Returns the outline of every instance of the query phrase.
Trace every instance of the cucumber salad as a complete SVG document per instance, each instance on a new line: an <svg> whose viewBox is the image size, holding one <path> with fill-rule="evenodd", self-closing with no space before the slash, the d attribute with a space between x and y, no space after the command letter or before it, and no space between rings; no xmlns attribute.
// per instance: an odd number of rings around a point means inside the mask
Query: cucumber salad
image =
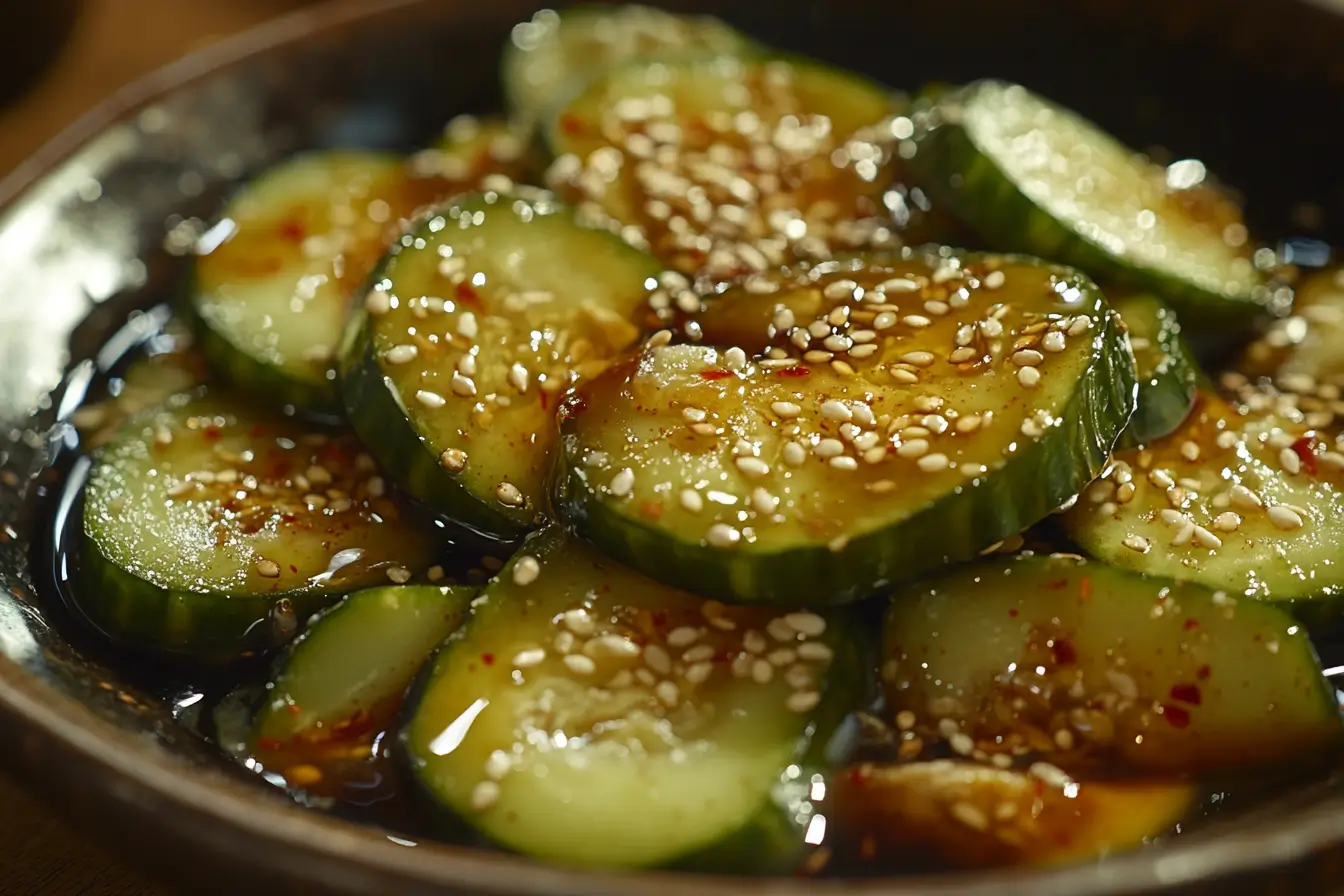
<svg viewBox="0 0 1344 896"><path fill-rule="evenodd" d="M570 866L836 877L1087 861L1161 841L1335 758L1344 736L1339 702L1318 658L1344 612L1344 274L1292 269L1249 235L1233 195L1192 159L1162 167L1029 88L996 80L905 91L762 43L720 21L626 5L541 13L515 27L500 64L506 108L497 118L460 117L409 158L356 148L301 153L245 181L222 208L171 323L77 418L89 453L72 530L72 603L82 621L135 661L218 682L200 722L222 749L305 804L366 818L412 839L439 838Z"/></svg>

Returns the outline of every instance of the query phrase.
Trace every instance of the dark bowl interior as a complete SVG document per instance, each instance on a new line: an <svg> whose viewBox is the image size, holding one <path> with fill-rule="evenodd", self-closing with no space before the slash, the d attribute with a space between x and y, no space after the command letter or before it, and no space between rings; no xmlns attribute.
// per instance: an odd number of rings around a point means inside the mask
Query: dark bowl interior
<svg viewBox="0 0 1344 896"><path fill-rule="evenodd" d="M495 102L496 55L512 23L532 12L527 2L456 3L427 0L371 0L306 10L163 71L113 99L0 184L0 393L0 762L17 778L144 867L200 891L379 892L736 893L741 882L664 875L592 876L437 844L408 845L377 830L301 809L228 764L178 719L182 711L145 670L107 663L110 654L70 620L44 585L53 576L44 542L52 514L50 498L76 443L67 419L89 386L152 321L127 315L173 298L187 273L182 247L231 183L298 149L348 144L407 149L428 140L451 114L489 109ZM1137 146L1164 146L1181 156L1198 157L1249 197L1251 222L1265 238L1340 239L1344 228L1344 132L1327 121L1344 99L1343 20L1312 3L1258 0L1171 3L1160 0L852 2L676 3L711 10L767 40L832 60L902 87L988 75L1016 79L1081 110ZM1158 849L1066 871L808 885L808 891L1063 894L1192 889L1321 893L1337 876L1344 853L1344 776L1315 784ZM763 892L802 892L803 885L783 880L752 884Z"/></svg>

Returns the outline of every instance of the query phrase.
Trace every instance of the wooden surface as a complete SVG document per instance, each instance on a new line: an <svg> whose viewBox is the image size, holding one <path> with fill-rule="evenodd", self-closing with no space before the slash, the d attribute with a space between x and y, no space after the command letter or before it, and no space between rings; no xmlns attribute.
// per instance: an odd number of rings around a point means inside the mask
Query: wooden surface
<svg viewBox="0 0 1344 896"><path fill-rule="evenodd" d="M297 6L302 0L86 0L84 10L68 42L47 72L23 97L0 111L0 173L6 172L105 96L139 76L198 47ZM72 833L48 811L0 779L0 893L10 896L166 896L169 894L121 867L115 859Z"/></svg>

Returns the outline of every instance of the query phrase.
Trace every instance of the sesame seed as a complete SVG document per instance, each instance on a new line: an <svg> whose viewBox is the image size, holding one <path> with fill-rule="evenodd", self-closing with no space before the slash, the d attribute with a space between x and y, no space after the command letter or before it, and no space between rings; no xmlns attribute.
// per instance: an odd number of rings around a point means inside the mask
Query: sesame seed
<svg viewBox="0 0 1344 896"><path fill-rule="evenodd" d="M982 282L984 287L991 290L999 289L1003 286L1006 280L1006 276L1004 272L1000 270L988 272Z"/></svg>
<svg viewBox="0 0 1344 896"><path fill-rule="evenodd" d="M1044 335L1040 346L1047 352L1052 353L1063 352L1066 348L1066 340L1065 336L1061 331L1053 330Z"/></svg>
<svg viewBox="0 0 1344 896"><path fill-rule="evenodd" d="M576 674L585 676L595 674L597 667L593 659L581 654L569 654L564 656L562 662L570 671Z"/></svg>
<svg viewBox="0 0 1344 896"><path fill-rule="evenodd" d="M668 345L672 339L672 333L668 330L664 329L656 332L651 335L646 342L647 347L652 348L658 348Z"/></svg>
<svg viewBox="0 0 1344 896"><path fill-rule="evenodd" d="M418 347L412 344L401 344L395 346L387 351L384 357L387 362L391 364L398 365L408 363L416 358L418 354Z"/></svg>
<svg viewBox="0 0 1344 896"><path fill-rule="evenodd" d="M535 582L540 573L540 565L536 558L530 555L524 555L516 561L513 571L513 581L520 586L526 586Z"/></svg>
<svg viewBox="0 0 1344 896"><path fill-rule="evenodd" d="M1017 378L1022 387L1030 388L1034 387L1039 383L1041 375L1038 369L1034 367L1022 367L1018 369Z"/></svg>
<svg viewBox="0 0 1344 896"><path fill-rule="evenodd" d="M1050 763L1039 761L1032 764L1029 769L1030 774L1049 785L1056 788L1061 788L1073 782L1068 774L1058 767ZM1137 698L1137 692L1135 688L1135 692L1129 699ZM1111 670L1108 670L1107 677L1111 678ZM1132 688L1133 683L1131 678L1130 683Z"/></svg>
<svg viewBox="0 0 1344 896"><path fill-rule="evenodd" d="M1187 519L1182 525L1170 543L1174 546L1182 546L1189 543L1194 536L1197 526L1191 521Z"/></svg>
<svg viewBox="0 0 1344 896"><path fill-rule="evenodd" d="M426 407L434 409L441 408L446 405L446 399L441 395L435 392L424 390L418 390L415 395L417 400Z"/></svg>
<svg viewBox="0 0 1344 896"><path fill-rule="evenodd" d="M616 497L627 497L631 492L635 482L635 475L633 470L629 468L622 468L611 480L608 487L609 492Z"/></svg>
<svg viewBox="0 0 1344 896"><path fill-rule="evenodd" d="M1134 497L1136 493L1136 487L1132 481L1122 484L1117 488L1115 496L1117 503L1124 504L1129 503Z"/></svg>
<svg viewBox="0 0 1344 896"><path fill-rule="evenodd" d="M802 412L802 407L793 402L783 401L776 401L771 404L772 411L778 416L783 419L792 419L798 417Z"/></svg>
<svg viewBox="0 0 1344 896"><path fill-rule="evenodd" d="M763 488L759 487L752 491L751 500L752 506L758 513L768 515L774 513L778 506L780 500Z"/></svg>
<svg viewBox="0 0 1344 896"><path fill-rule="evenodd" d="M508 506L520 507L526 502L521 492L514 484L507 482L501 482L496 486L495 491L496 498L502 503Z"/></svg>
<svg viewBox="0 0 1344 896"><path fill-rule="evenodd" d="M1088 331L1092 325L1091 319L1085 316L1080 315L1071 322L1067 329L1068 336L1078 336Z"/></svg>
<svg viewBox="0 0 1344 896"><path fill-rule="evenodd" d="M790 648L780 648L769 653L766 657L767 661L777 668L781 668L793 664L797 658L797 652Z"/></svg>
<svg viewBox="0 0 1344 896"><path fill-rule="evenodd" d="M1067 751L1072 750L1075 744L1075 740L1072 732L1064 727L1054 732L1053 739L1056 745L1060 750Z"/></svg>
<svg viewBox="0 0 1344 896"><path fill-rule="evenodd" d="M553 638L552 645L553 649L559 653L563 654L567 654L571 652L575 645L575 637L570 631L562 630Z"/></svg>
<svg viewBox="0 0 1344 896"><path fill-rule="evenodd" d="M823 289L823 294L825 298L836 300L852 297L858 285L855 281L848 279L840 279L832 282Z"/></svg>
<svg viewBox="0 0 1344 896"><path fill-rule="evenodd" d="M477 389L474 380L467 376L462 375L460 372L455 372L451 379L451 389L454 394L463 397L469 397L477 394ZM443 406L441 405L430 405L432 406ZM443 398L439 398L441 403Z"/></svg>
<svg viewBox="0 0 1344 896"><path fill-rule="evenodd" d="M771 471L769 465L759 458L752 456L738 457L735 462L738 469L745 475L756 478L767 476Z"/></svg>
<svg viewBox="0 0 1344 896"><path fill-rule="evenodd" d="M698 491L692 488L687 487L682 489L679 494L679 502L683 509L693 513L699 513L703 508L703 500Z"/></svg>
<svg viewBox="0 0 1344 896"><path fill-rule="evenodd" d="M1259 496L1244 485L1238 484L1232 486L1229 493L1232 505L1243 509L1250 510L1258 509L1263 506L1263 502Z"/></svg>
<svg viewBox="0 0 1344 896"><path fill-rule="evenodd" d="M700 630L694 627L688 626L681 626L671 630L668 634L666 639L669 646L680 649L688 646L700 638Z"/></svg>
<svg viewBox="0 0 1344 896"><path fill-rule="evenodd" d="M279 577L281 570L278 564L268 559L258 559L255 564L256 571L260 576L268 578L275 578Z"/></svg>
<svg viewBox="0 0 1344 896"><path fill-rule="evenodd" d="M1039 352L1029 349L1024 349L1016 352L1011 356L1012 363L1020 367L1035 367L1041 364L1045 357Z"/></svg>
<svg viewBox="0 0 1344 896"><path fill-rule="evenodd" d="M930 326L931 320L925 316L919 315L908 315L903 318L903 322L911 328L920 329Z"/></svg>
<svg viewBox="0 0 1344 896"><path fill-rule="evenodd" d="M1189 521L1187 515L1177 510L1169 508L1164 508L1160 511L1160 515L1164 522L1170 526L1181 526Z"/></svg>
<svg viewBox="0 0 1344 896"><path fill-rule="evenodd" d="M494 750L487 759L485 765L485 775L492 780L500 780L508 773L512 766L512 762L508 754L501 750Z"/></svg>
<svg viewBox="0 0 1344 896"><path fill-rule="evenodd" d="M786 698L785 705L789 711L797 713L809 712L820 703L820 693L814 690L799 690L793 692Z"/></svg>
<svg viewBox="0 0 1344 896"><path fill-rule="evenodd" d="M891 372L892 377L896 382L906 384L914 384L919 382L919 378L916 373L905 368L893 368Z"/></svg>
<svg viewBox="0 0 1344 896"><path fill-rule="evenodd" d="M849 357L861 360L874 354L879 350L879 346L875 344L865 344L856 346L849 350Z"/></svg>
<svg viewBox="0 0 1344 896"><path fill-rule="evenodd" d="M964 801L956 801L948 810L949 814L957 821L966 827L976 831L984 831L988 830L990 822L985 812L972 804Z"/></svg>
<svg viewBox="0 0 1344 896"><path fill-rule="evenodd" d="M872 329L879 331L889 329L895 325L898 319L895 313L885 311L877 314L872 323Z"/></svg>
<svg viewBox="0 0 1344 896"><path fill-rule="evenodd" d="M520 363L515 363L510 366L508 377L509 383L520 393L526 393L529 382L529 372L527 368Z"/></svg>
<svg viewBox="0 0 1344 896"><path fill-rule="evenodd" d="M1198 444L1190 440L1184 440L1179 448L1182 457L1191 462L1198 461L1200 454L1200 448Z"/></svg>
<svg viewBox="0 0 1344 896"><path fill-rule="evenodd" d="M501 790L497 782L487 780L477 783L472 790L471 804L474 811L483 811L491 807L499 800Z"/></svg>
<svg viewBox="0 0 1344 896"><path fill-rule="evenodd" d="M1234 532L1240 525L1243 519L1236 513L1228 511L1222 513L1215 517L1211 524L1214 529L1225 532Z"/></svg>
<svg viewBox="0 0 1344 896"><path fill-rule="evenodd" d="M1282 505L1269 508L1268 516L1272 524L1277 528L1287 531L1296 530L1302 528L1304 524L1302 517L1295 511Z"/></svg>
<svg viewBox="0 0 1344 896"><path fill-rule="evenodd" d="M917 438L902 443L896 450L897 454L904 458L910 459L919 458L926 454L929 449L929 444L925 439Z"/></svg>
<svg viewBox="0 0 1344 896"><path fill-rule="evenodd" d="M901 360L917 367L927 367L933 364L936 359L932 353L925 351L913 351L905 354L901 357Z"/></svg>
<svg viewBox="0 0 1344 896"><path fill-rule="evenodd" d="M855 458L847 456L838 456L830 458L828 462L831 467L840 470L856 470L859 464Z"/></svg>
<svg viewBox="0 0 1344 896"><path fill-rule="evenodd" d="M794 441L785 444L782 452L785 462L793 466L800 466L806 461L806 449L801 443Z"/></svg>
<svg viewBox="0 0 1344 896"><path fill-rule="evenodd" d="M1150 548L1150 544L1148 540L1142 536L1132 533L1125 536L1122 543L1128 548L1142 554L1147 552Z"/></svg>
<svg viewBox="0 0 1344 896"><path fill-rule="evenodd" d="M516 654L512 660L512 665L519 669L533 667L542 663L546 657L546 651L542 648L538 647L523 650Z"/></svg>
<svg viewBox="0 0 1344 896"><path fill-rule="evenodd" d="M644 649L643 656L645 664L654 672L660 675L667 675L671 673L672 669L671 657L665 649L656 644L647 644Z"/></svg>
<svg viewBox="0 0 1344 896"><path fill-rule="evenodd" d="M457 330L459 334L468 339L472 340L476 338L478 334L478 325L477 320L473 312L465 311L459 317L457 323Z"/></svg>
<svg viewBox="0 0 1344 896"><path fill-rule="evenodd" d="M458 449L447 449L440 456L440 464L445 468L454 472L459 472L467 466L468 457L466 453Z"/></svg>
<svg viewBox="0 0 1344 896"><path fill-rule="evenodd" d="M914 292L920 289L918 282L905 278L893 278L882 282L878 287L879 290L890 292Z"/></svg>
<svg viewBox="0 0 1344 896"><path fill-rule="evenodd" d="M608 633L600 635L588 641L584 647L584 652L590 655L603 656L617 658L632 658L640 656L643 648L628 638L615 634Z"/></svg>
<svg viewBox="0 0 1344 896"><path fill-rule="evenodd" d="M1210 549L1216 549L1222 546L1222 542L1220 538L1207 529L1201 526L1196 526L1194 532L1194 540L1203 547Z"/></svg>
<svg viewBox="0 0 1344 896"><path fill-rule="evenodd" d="M796 640L797 632L784 617L776 617L767 622L766 631L768 635L776 641L785 642L791 642Z"/></svg>
<svg viewBox="0 0 1344 896"><path fill-rule="evenodd" d="M835 438L824 438L818 442L814 449L814 453L819 457L825 459L830 459L844 454L844 444Z"/></svg>
<svg viewBox="0 0 1344 896"><path fill-rule="evenodd" d="M1279 460L1280 464L1285 471L1291 475L1295 475L1299 473L1301 468L1301 460L1297 453L1291 448L1283 448L1279 454Z"/></svg>
<svg viewBox="0 0 1344 896"><path fill-rule="evenodd" d="M946 455L941 453L936 453L932 454L927 454L919 458L916 462L919 468L925 472L936 472L944 470L948 468L950 464Z"/></svg>
<svg viewBox="0 0 1344 896"><path fill-rule="evenodd" d="M952 734L949 739L949 746L957 753L964 756L969 756L974 750L974 742L972 738L966 734L959 731Z"/></svg>
<svg viewBox="0 0 1344 896"><path fill-rule="evenodd" d="M774 667L764 658L754 660L751 667L751 676L754 681L759 684L767 684L773 679L774 671Z"/></svg>
<svg viewBox="0 0 1344 896"><path fill-rule="evenodd" d="M825 618L815 613L803 611L788 613L781 617L786 625L794 631L807 637L819 637L825 633L827 626Z"/></svg>
<svg viewBox="0 0 1344 896"><path fill-rule="evenodd" d="M924 308L926 312L935 316L942 316L947 314L950 310L950 306L944 302L936 300L929 300L924 303Z"/></svg>
<svg viewBox="0 0 1344 896"><path fill-rule="evenodd" d="M849 407L840 401L832 399L824 402L821 406L821 414L827 419L835 421L847 421L853 418L853 414Z"/></svg>
<svg viewBox="0 0 1344 896"><path fill-rule="evenodd" d="M475 375L477 371L477 366L475 357L470 354L465 354L457 361L457 372L466 377L471 377Z"/></svg>
<svg viewBox="0 0 1344 896"><path fill-rule="evenodd" d="M442 580L445 576L445 570L441 565L430 566L426 573L427 580L432 583Z"/></svg>
<svg viewBox="0 0 1344 896"><path fill-rule="evenodd" d="M385 290L379 289L371 289L365 298L364 307L371 314L377 316L387 313L391 308L391 297Z"/></svg>
<svg viewBox="0 0 1344 896"><path fill-rule="evenodd" d="M709 528L705 536L708 544L717 548L726 548L734 546L739 543L741 536L740 531L723 523L716 523Z"/></svg>
<svg viewBox="0 0 1344 896"><path fill-rule="evenodd" d="M724 352L724 363L727 368L731 370L743 370L747 365L748 361L745 351L738 347L731 347Z"/></svg>
<svg viewBox="0 0 1344 896"><path fill-rule="evenodd" d="M833 354L829 351L815 350L807 351L803 356L803 360L810 364L820 364L825 363L833 358Z"/></svg>

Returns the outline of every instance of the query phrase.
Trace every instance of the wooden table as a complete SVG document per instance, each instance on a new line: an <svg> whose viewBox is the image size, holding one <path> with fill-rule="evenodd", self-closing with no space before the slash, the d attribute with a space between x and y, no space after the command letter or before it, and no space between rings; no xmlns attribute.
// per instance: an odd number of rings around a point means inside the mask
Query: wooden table
<svg viewBox="0 0 1344 896"><path fill-rule="evenodd" d="M299 5L304 0L87 0L81 19L59 57L38 83L16 103L0 110L0 174L8 171L60 130L119 87L185 53ZM0 892L13 896L167 896L165 891L121 867L115 859L76 835L42 807L0 779Z"/></svg>

